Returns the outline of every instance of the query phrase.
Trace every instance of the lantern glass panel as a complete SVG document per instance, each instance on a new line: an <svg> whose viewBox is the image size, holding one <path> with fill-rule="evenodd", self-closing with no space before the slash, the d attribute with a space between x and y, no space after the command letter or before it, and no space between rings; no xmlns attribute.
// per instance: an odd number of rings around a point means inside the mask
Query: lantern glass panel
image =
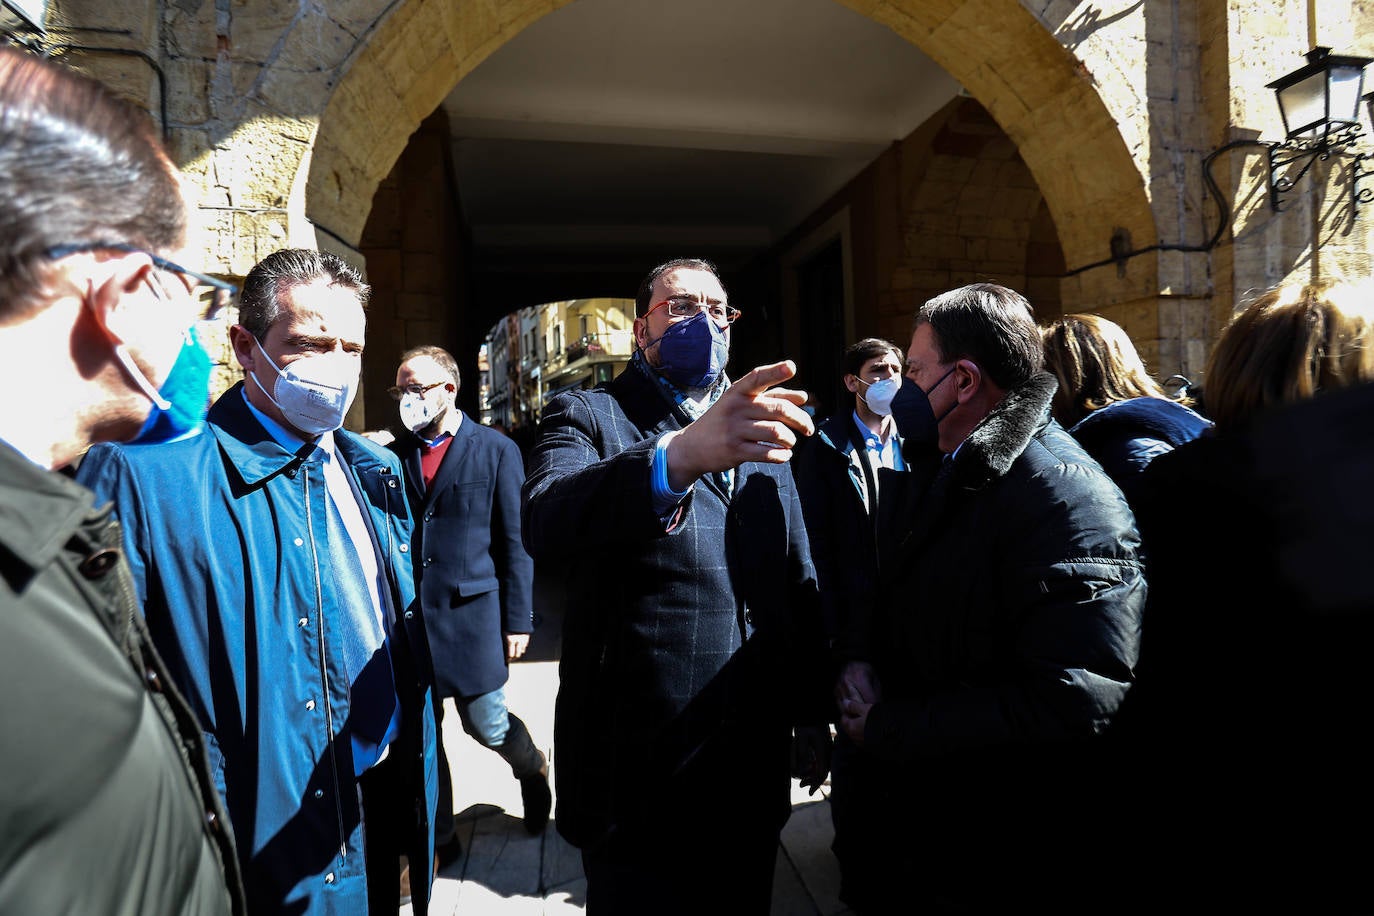
<svg viewBox="0 0 1374 916"><path fill-rule="evenodd" d="M1326 121L1326 70L1312 74L1287 87L1276 90L1288 138L1311 134Z"/></svg>

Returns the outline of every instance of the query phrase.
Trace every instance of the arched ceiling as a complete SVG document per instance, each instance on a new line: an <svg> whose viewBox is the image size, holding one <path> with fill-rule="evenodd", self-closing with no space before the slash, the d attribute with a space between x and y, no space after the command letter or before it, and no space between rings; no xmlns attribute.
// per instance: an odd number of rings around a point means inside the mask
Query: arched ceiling
<svg viewBox="0 0 1374 916"><path fill-rule="evenodd" d="M491 53L449 93L442 105L449 117L463 210L478 251L517 259L530 250L594 251L654 247L758 251L777 241L889 146L904 137L961 90L957 82L907 40L870 18L831 0L697 0L686 5L635 0L579 0L539 19Z"/></svg>

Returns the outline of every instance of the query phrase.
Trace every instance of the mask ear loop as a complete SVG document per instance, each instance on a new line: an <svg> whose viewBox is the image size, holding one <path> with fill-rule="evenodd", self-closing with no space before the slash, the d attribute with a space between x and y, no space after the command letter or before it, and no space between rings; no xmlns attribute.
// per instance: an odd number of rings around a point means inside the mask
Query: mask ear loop
<svg viewBox="0 0 1374 916"><path fill-rule="evenodd" d="M114 343L114 354L128 374L146 397L161 410L166 411L171 408L171 403L161 396L144 373L136 365L126 347L123 343Z"/></svg>
<svg viewBox="0 0 1374 916"><path fill-rule="evenodd" d="M268 400L280 410L282 406L266 388L257 377L256 371L246 371L245 375L251 378L253 382ZM263 358L274 370L278 377L284 377L284 373L277 367L274 360L268 355L255 334L253 340Z"/></svg>
<svg viewBox="0 0 1374 916"><path fill-rule="evenodd" d="M113 348L114 355L129 376L144 395L160 410L165 411L171 409L171 403L160 394L145 374L137 365L123 342L115 341ZM148 280L149 286L153 291L154 298L166 300L165 296L152 281Z"/></svg>

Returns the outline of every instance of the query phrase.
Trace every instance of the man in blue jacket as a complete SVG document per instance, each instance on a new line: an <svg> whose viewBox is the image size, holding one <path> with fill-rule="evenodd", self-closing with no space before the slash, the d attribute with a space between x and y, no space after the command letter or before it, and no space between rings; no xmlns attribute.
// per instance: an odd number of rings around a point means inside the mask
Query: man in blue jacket
<svg viewBox="0 0 1374 916"><path fill-rule="evenodd" d="M880 483L908 470L903 444L891 405L901 385L905 355L899 347L888 340L869 337L849 345L842 355L843 383L852 401L819 424L816 435L799 443L792 462L810 541L827 633L832 640L839 636L851 605L866 607L873 600L878 572L876 539ZM864 849L874 836L869 820L883 816L881 806L872 803L873 770L867 756L841 730L836 736L831 765L830 809L834 828L832 848L840 868L840 899L856 908L873 884L866 872L871 860Z"/></svg>
<svg viewBox="0 0 1374 916"><path fill-rule="evenodd" d="M349 915L396 912L402 854L409 858L415 912L427 909L435 797L434 726L408 550L412 526L396 457L340 427L359 380L369 288L355 269L333 255L289 248L264 258L245 279L239 318L229 337L246 377L212 405L207 432L154 449L114 446L92 449L80 468L81 481L114 504L121 519L138 594L155 641L199 719L236 835L250 912Z"/></svg>

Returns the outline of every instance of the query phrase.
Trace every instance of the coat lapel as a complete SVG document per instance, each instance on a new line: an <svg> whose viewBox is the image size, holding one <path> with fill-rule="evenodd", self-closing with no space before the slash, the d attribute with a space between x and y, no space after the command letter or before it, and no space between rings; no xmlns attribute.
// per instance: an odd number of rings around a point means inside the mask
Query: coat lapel
<svg viewBox="0 0 1374 916"><path fill-rule="evenodd" d="M423 503L426 507L431 503L436 493L440 492L448 486L466 461L475 438L471 418L465 416L457 432L453 437L430 485L425 492Z"/></svg>
<svg viewBox="0 0 1374 916"><path fill-rule="evenodd" d="M412 434L407 434L406 447L399 452L403 466L405 482L409 497L413 503L423 503L425 496L421 460L421 441Z"/></svg>

